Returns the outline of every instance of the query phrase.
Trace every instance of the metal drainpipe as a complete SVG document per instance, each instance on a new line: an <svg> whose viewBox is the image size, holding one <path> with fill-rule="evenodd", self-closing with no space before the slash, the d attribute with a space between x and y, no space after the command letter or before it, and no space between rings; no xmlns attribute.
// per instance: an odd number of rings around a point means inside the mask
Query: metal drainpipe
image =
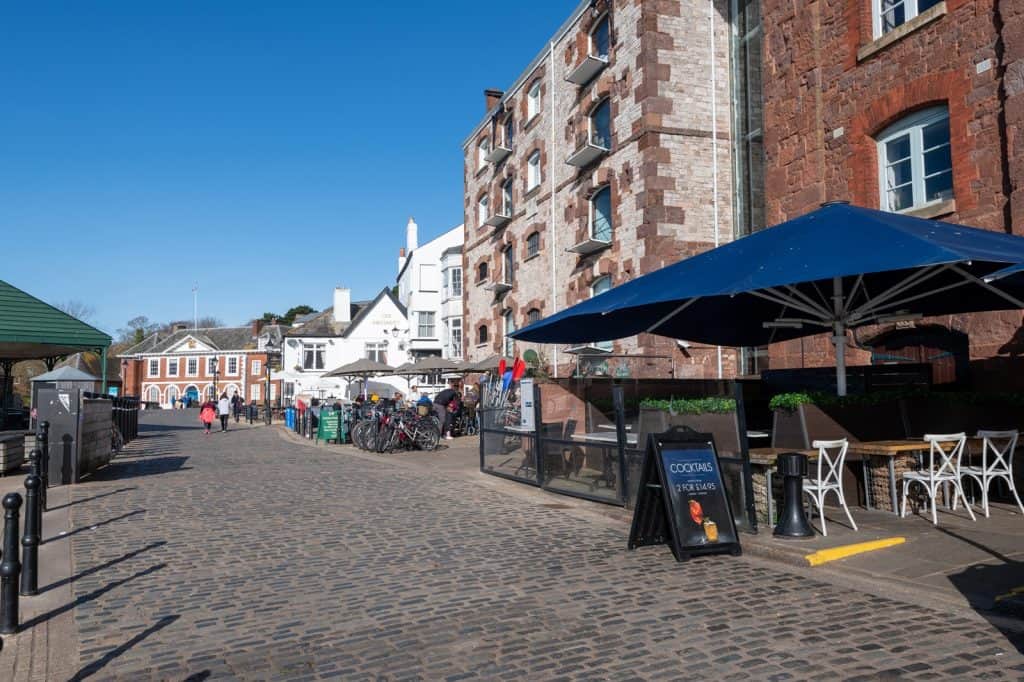
<svg viewBox="0 0 1024 682"><path fill-rule="evenodd" d="M710 50L711 88L712 124L713 184L713 205L714 245L716 249L720 244L719 213L718 170L717 112L717 77L715 29L714 15L715 13L714 0L709 0ZM723 379L723 363L722 346L718 344L716 348L717 362L717 379Z"/></svg>
<svg viewBox="0 0 1024 682"><path fill-rule="evenodd" d="M555 59L554 50L555 44L553 40L549 42L549 58L551 66L550 111L549 175L550 196L549 248L551 267L551 279L552 315L558 312L556 266L557 249L555 244L556 232L555 220L556 216L555 203L555 186L554 159L556 128L555 121ZM554 344L552 359L552 378L558 378L558 346Z"/></svg>

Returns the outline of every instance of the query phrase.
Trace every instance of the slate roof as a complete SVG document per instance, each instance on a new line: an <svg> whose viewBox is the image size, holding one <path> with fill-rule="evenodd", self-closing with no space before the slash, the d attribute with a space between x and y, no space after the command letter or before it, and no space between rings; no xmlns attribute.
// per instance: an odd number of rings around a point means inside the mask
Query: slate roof
<svg viewBox="0 0 1024 682"><path fill-rule="evenodd" d="M334 322L333 308L329 308L317 314L315 318L299 327L288 330L285 335L289 337L347 337L361 322L372 309L385 297L390 298L404 318L408 315L406 309L392 293L389 288L385 288L371 301L352 302L351 307L351 322Z"/></svg>
<svg viewBox="0 0 1024 682"><path fill-rule="evenodd" d="M226 327L189 329L172 332L156 332L134 346L121 353L120 356L132 356L142 354L164 353L189 336L219 351L257 350L257 340L252 334L252 326ZM261 336L268 333L275 344L280 345L283 334L288 328L283 325L269 325L262 327Z"/></svg>
<svg viewBox="0 0 1024 682"><path fill-rule="evenodd" d="M34 382L80 381L93 382L99 381L100 378L69 366L63 366L52 371L36 376L30 380Z"/></svg>
<svg viewBox="0 0 1024 682"><path fill-rule="evenodd" d="M101 363L99 354L88 352L78 352L57 363L57 367L61 367L65 366L74 368L95 376L100 378L102 371ZM115 356L108 356L107 361L107 378L108 382L120 382L120 360Z"/></svg>

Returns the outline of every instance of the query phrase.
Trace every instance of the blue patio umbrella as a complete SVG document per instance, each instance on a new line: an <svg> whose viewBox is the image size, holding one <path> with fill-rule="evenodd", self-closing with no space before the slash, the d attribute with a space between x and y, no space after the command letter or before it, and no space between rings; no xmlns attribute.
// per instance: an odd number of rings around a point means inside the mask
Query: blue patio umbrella
<svg viewBox="0 0 1024 682"><path fill-rule="evenodd" d="M575 344L626 337L645 332L681 339L725 346L755 346L831 331L836 351L838 393L846 395L845 338L847 328L935 315L1024 308L1024 277L1010 272L1004 279L986 280L1009 267L1024 263L1024 237L852 206L844 202L835 202L802 216L635 279L512 333L513 337L530 342Z"/></svg>

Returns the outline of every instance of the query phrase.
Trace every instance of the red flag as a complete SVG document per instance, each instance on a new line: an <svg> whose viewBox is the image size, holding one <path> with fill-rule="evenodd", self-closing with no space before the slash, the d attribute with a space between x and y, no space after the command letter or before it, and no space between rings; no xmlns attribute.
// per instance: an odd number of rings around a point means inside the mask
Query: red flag
<svg viewBox="0 0 1024 682"><path fill-rule="evenodd" d="M499 362L498 367L498 377L504 376L506 369L506 361L504 357L502 357Z"/></svg>
<svg viewBox="0 0 1024 682"><path fill-rule="evenodd" d="M526 364L521 358L516 358L513 364L513 381L518 381L522 377L525 372L526 368Z"/></svg>

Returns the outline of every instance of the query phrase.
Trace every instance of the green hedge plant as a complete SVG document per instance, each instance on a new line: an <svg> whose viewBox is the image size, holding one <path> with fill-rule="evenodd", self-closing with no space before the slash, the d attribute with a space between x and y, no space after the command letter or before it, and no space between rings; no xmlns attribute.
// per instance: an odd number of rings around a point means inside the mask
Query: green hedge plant
<svg viewBox="0 0 1024 682"><path fill-rule="evenodd" d="M736 409L736 401L730 398L714 397L683 399L643 399L640 403L640 408L647 408L656 409L678 414L704 414L708 413L719 414L735 413Z"/></svg>

